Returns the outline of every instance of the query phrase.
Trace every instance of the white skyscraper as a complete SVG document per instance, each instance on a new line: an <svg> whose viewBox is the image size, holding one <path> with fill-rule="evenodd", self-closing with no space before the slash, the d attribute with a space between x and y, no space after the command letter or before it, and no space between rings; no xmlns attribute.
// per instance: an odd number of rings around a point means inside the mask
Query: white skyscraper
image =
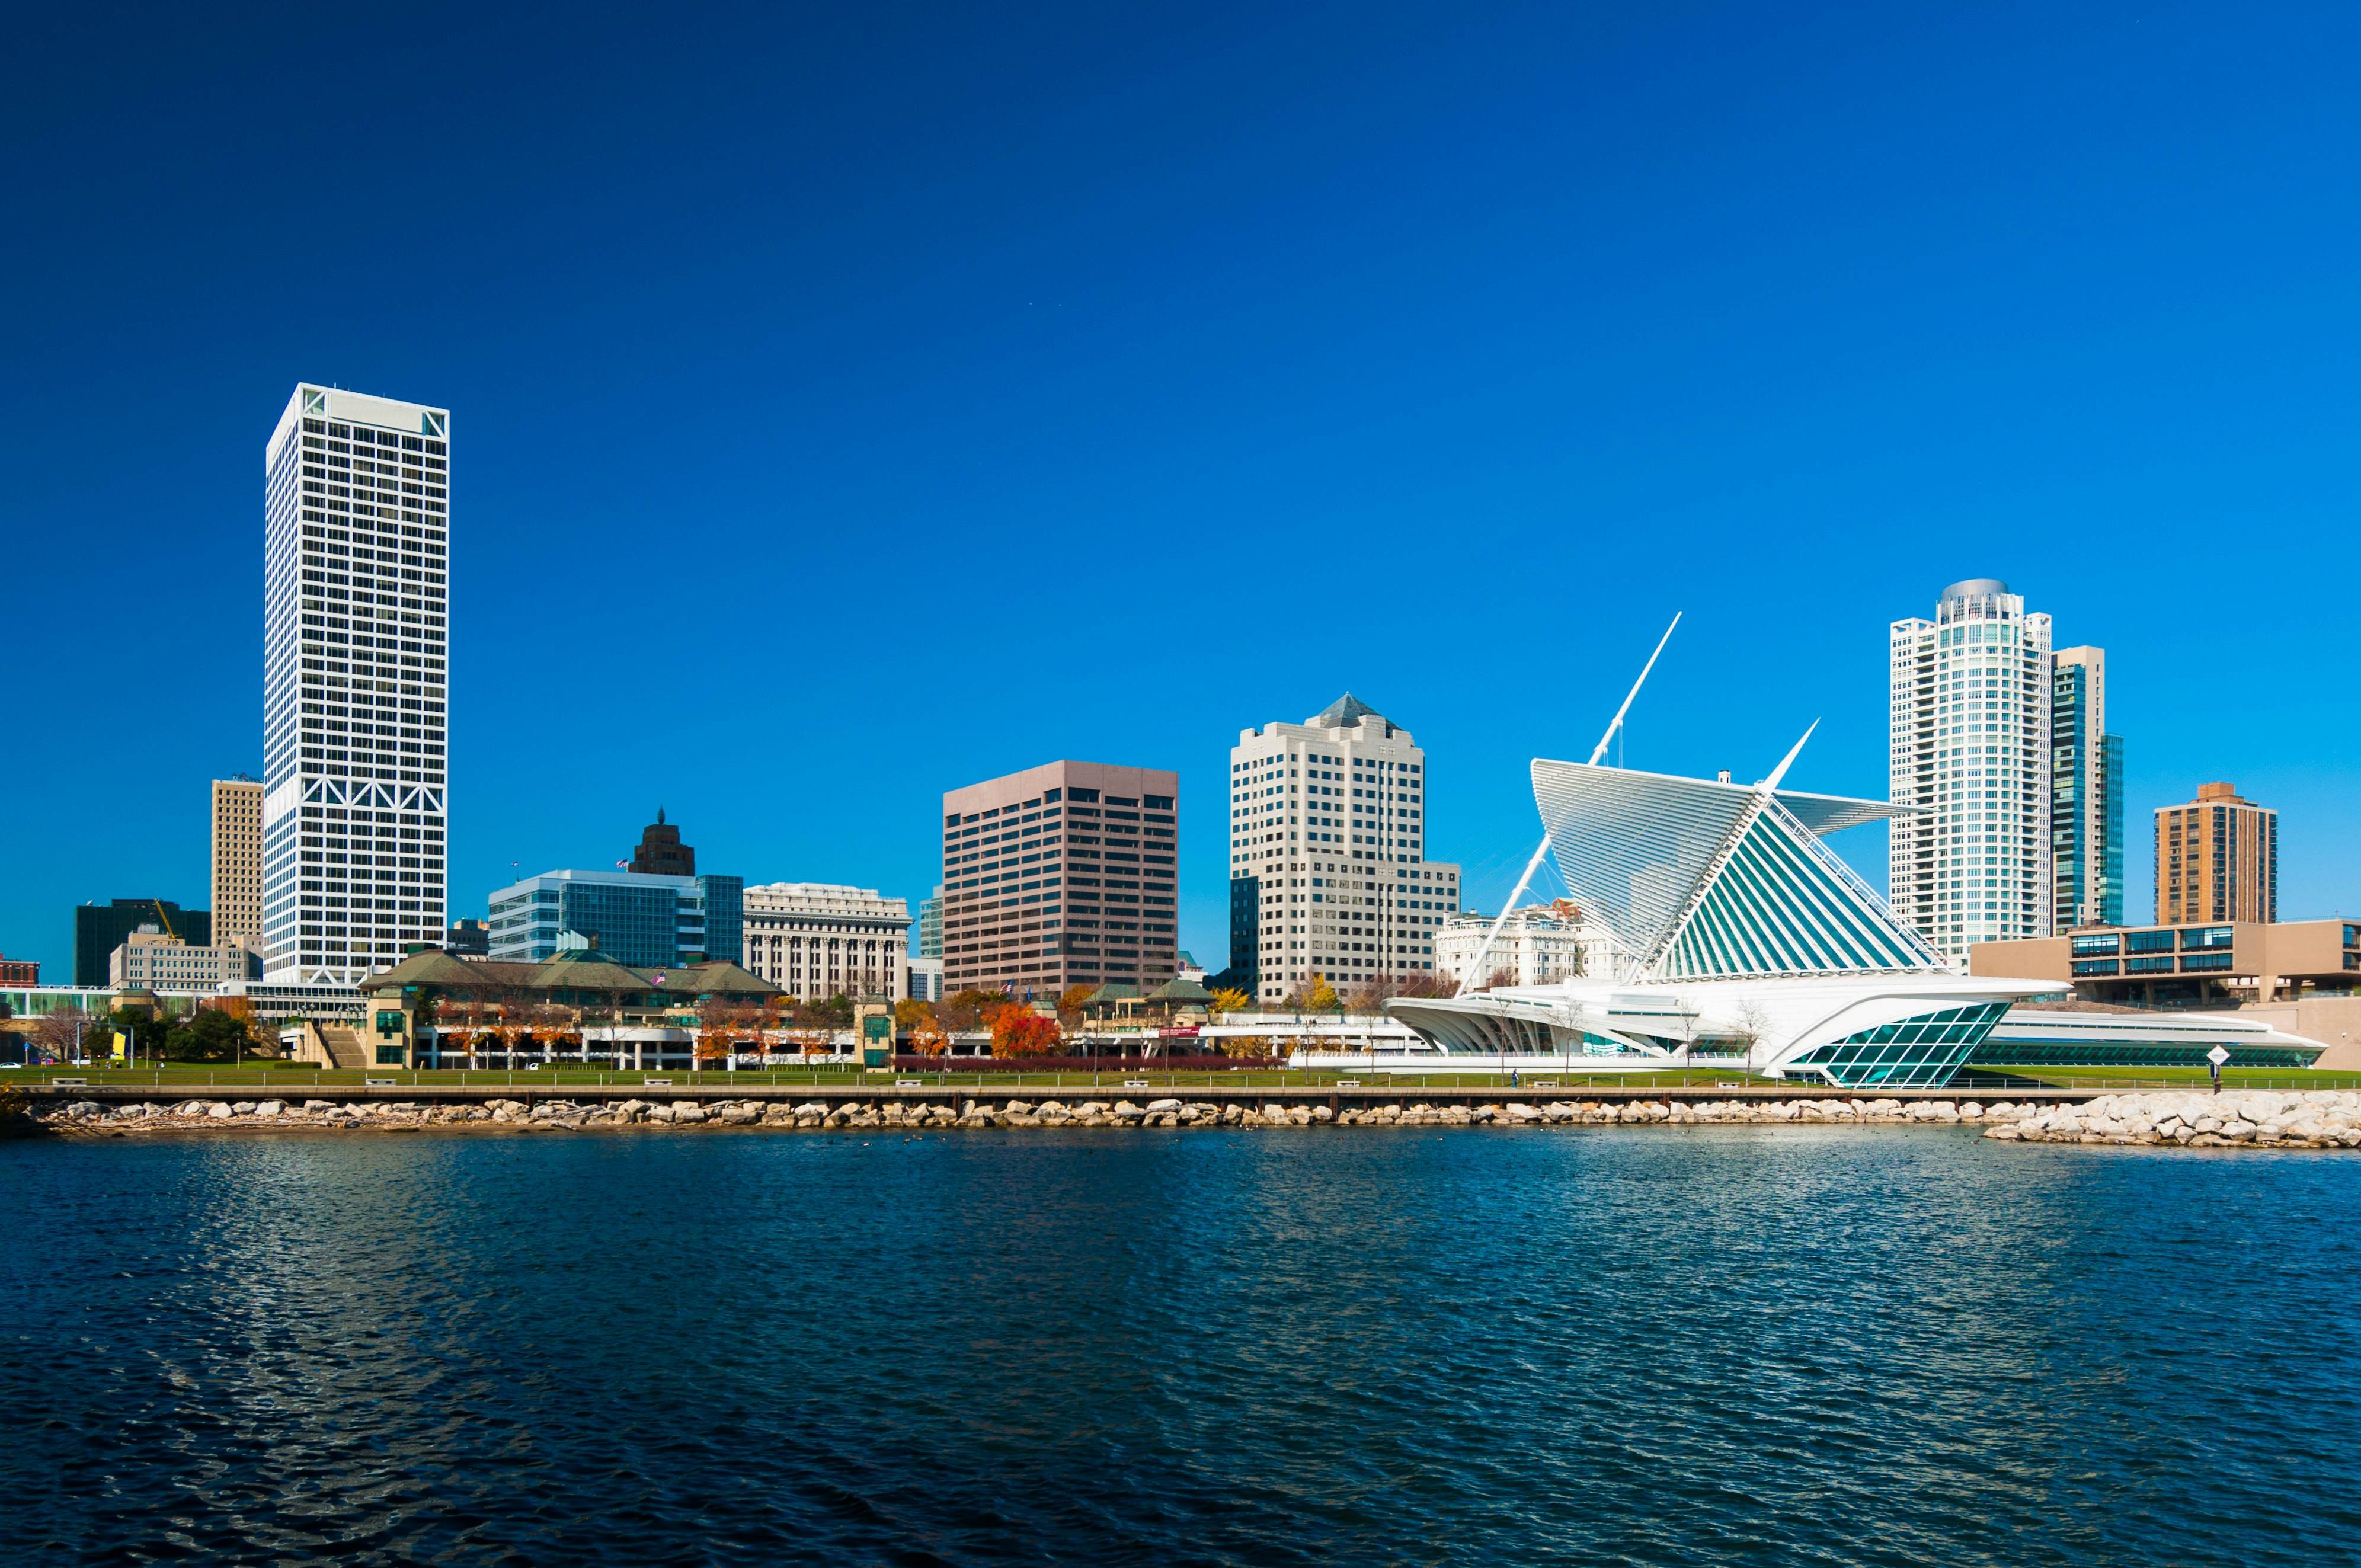
<svg viewBox="0 0 2361 1568"><path fill-rule="evenodd" d="M1963 960L1971 943L2052 935L2054 894L2051 865L2051 628L2049 616L2026 613L2023 599L1995 579L1958 582L1943 591L1935 620L1897 620L1890 628L1890 800L1915 809L1893 817L1890 844L1890 901L1894 910L1949 960Z"/></svg>
<svg viewBox="0 0 2361 1568"><path fill-rule="evenodd" d="M1256 971L1256 1000L1274 1003L1321 976L1341 992L1372 981L1433 978L1436 970L1435 934L1459 906L1459 867L1425 860L1426 755L1409 734L1348 694L1303 724L1274 723L1243 732L1232 753L1231 964Z"/></svg>
<svg viewBox="0 0 2361 1568"><path fill-rule="evenodd" d="M445 769L448 411L302 384L291 398L266 447L266 736L263 825L265 960L269 980L348 983L400 960L404 944L444 940L448 776Z"/></svg>

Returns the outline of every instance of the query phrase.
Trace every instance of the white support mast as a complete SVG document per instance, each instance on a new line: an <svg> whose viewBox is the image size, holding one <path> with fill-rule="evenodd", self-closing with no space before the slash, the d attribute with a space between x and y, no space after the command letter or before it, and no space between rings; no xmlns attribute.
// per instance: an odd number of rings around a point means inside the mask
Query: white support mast
<svg viewBox="0 0 2361 1568"><path fill-rule="evenodd" d="M1547 830L1491 927L1455 995L1464 995L1470 988L1489 979L1485 964L1499 933L1552 845ZM1681 618L1681 612L1676 612L1590 756L1587 766L1599 766L1629 710Z"/></svg>

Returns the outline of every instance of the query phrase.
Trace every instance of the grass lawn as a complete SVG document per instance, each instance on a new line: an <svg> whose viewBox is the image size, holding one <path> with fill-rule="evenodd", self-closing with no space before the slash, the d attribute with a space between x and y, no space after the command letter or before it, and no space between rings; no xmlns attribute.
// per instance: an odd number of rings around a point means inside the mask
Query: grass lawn
<svg viewBox="0 0 2361 1568"><path fill-rule="evenodd" d="M2202 1067L2152 1066L2109 1068L1979 1064L1972 1070L1978 1073L2004 1074L2068 1089L2178 1089L2210 1086L2209 1069ZM2348 1090L2361 1087L2361 1073L2284 1068L2232 1068L2224 1069L2222 1082L2225 1088L2290 1090Z"/></svg>

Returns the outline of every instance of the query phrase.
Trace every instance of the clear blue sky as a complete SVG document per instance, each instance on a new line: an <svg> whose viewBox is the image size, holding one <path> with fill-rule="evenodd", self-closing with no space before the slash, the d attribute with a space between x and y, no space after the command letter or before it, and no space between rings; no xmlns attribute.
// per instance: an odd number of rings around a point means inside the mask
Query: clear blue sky
<svg viewBox="0 0 2361 1568"><path fill-rule="evenodd" d="M66 971L73 903L126 894L206 900L205 781L260 763L261 443L303 378L454 409L453 907L470 914L511 870L611 863L662 802L711 871L927 891L941 789L1063 755L1180 770L1185 947L1225 958L1225 752L1242 726L1309 715L1350 686L1431 750L1433 844L1497 901L1536 837L1525 760L1584 754L1669 612L1689 613L1630 730L1631 765L1758 775L1817 717L1795 785L1883 794L1885 625L1965 576L2005 576L2072 641L2110 649L2114 727L2130 739L2130 913L2148 913L2148 811L2219 777L2282 809L2284 913L2361 910L2352 667L2361 299L2361 15L2348 5L1219 7L318 8L23 13L0 68L9 190L1 419L11 731L0 949ZM1883 883L1883 843L1867 829L1836 840Z"/></svg>

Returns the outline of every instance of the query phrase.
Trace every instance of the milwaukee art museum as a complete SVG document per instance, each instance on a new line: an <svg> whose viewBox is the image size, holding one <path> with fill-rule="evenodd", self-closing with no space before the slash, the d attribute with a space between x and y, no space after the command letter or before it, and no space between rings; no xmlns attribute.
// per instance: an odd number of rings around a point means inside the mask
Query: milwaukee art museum
<svg viewBox="0 0 2361 1568"><path fill-rule="evenodd" d="M2268 1065L2308 1066L2321 1046L2245 1021L2026 1010L2022 1004L2066 994L2062 983L1955 974L1823 840L1832 833L1907 811L1886 803L1793 792L1779 787L1802 742L1767 780L1753 786L1536 758L1531 776L1550 852L1576 902L1612 935L1617 973L1440 999L1394 999L1388 1009L1435 1050L1453 1056L1548 1058L1590 1066L1652 1067L1698 1057L1745 1060L1753 1071L1848 1087L1941 1087L1993 1041L1991 1061L2198 1060L2217 1041L2230 1044L2234 1059Z"/></svg>

